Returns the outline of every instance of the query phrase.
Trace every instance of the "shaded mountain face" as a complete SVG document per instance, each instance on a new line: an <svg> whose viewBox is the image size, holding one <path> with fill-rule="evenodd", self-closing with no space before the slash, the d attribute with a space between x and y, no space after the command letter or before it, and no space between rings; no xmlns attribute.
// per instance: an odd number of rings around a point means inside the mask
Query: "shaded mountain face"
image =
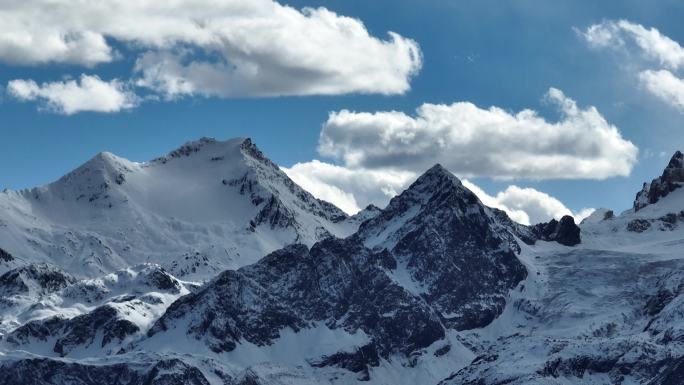
<svg viewBox="0 0 684 385"><path fill-rule="evenodd" d="M463 186L459 180L440 165L436 165L420 177L404 192L391 200L388 206L376 217L363 223L355 237L368 247L387 250L396 258L397 270L391 275L408 290L428 301L436 309L444 324L459 330L470 329L488 324L502 311L508 291L517 285L526 275L526 270L515 256L520 249L510 229L500 224L491 210L482 204L472 192Z"/></svg>
<svg viewBox="0 0 684 385"><path fill-rule="evenodd" d="M450 330L466 330L486 326L503 311L509 291L526 277L526 270L515 255L520 249L511 233L490 216L489 210L451 174L439 166L430 170L376 215L362 224L359 232L345 239L330 238L316 243L310 250L304 245L293 245L272 253L253 265L222 273L204 288L175 302L148 332L148 340L140 343L139 347L157 346L177 334L186 335L217 354L231 352L244 343L267 347L279 339L283 330L299 332L322 325L331 330L339 329L350 335L366 335L365 342L351 351L343 350L310 360L315 367L342 367L368 376L368 371L380 364L380 360L398 356L408 359L444 339Z"/></svg>
<svg viewBox="0 0 684 385"><path fill-rule="evenodd" d="M100 280L70 281L58 290L58 297L93 304L90 309L75 316L23 317L30 320L7 334L5 346L54 356L81 357L91 355L106 357L117 352L155 351L171 345L174 352L211 355L242 354L245 345L268 349L290 331L300 336L309 333L337 333L352 343L335 342L303 362L313 368L351 372L359 379L371 380L371 372L385 362L399 359L412 367L422 355L449 356L449 351L459 352L462 347L448 335L454 331L478 328L490 323L505 307L507 293L526 277L526 270L515 256L520 250L504 214L487 208L451 174L438 165L429 170L384 209L370 206L350 219L325 202L310 199L296 185L274 178L274 165L249 143L239 145L257 164L247 174L220 182L257 207L249 222L248 231L258 232L261 227L296 229L299 223L288 207L294 207L329 223L361 227L360 231L342 239L327 233L310 247L298 242L269 254L255 264L223 272L200 289L192 292L164 270L149 268ZM145 167L166 167L179 159L195 156L213 142L185 146ZM97 174L98 178L134 184L133 170L128 176L116 177L116 173ZM103 210L111 209L98 201L115 199L113 193L90 198ZM63 180L62 188L82 178L82 170ZM125 295L113 282L130 282L131 292ZM262 200L264 185L279 193ZM282 185L296 198L293 202L283 199ZM175 345L181 335L190 342ZM244 375L246 383L257 376ZM70 197L74 191L63 188ZM14 313L25 314L21 307ZM89 183L75 183L80 188Z"/></svg>
<svg viewBox="0 0 684 385"><path fill-rule="evenodd" d="M49 294L64 288L76 281L73 277L57 268L43 264L38 264L34 265L27 265L11 270L0 276L0 294L3 298L8 299L15 295Z"/></svg>
<svg viewBox="0 0 684 385"><path fill-rule="evenodd" d="M248 140L218 141L203 138L141 165L104 153L50 186L0 195L3 211L0 260L0 384L186 384L236 385L463 384L491 385L510 384L673 384L681 382L684 333L684 257L680 248L684 240L684 189L674 189L638 210L615 215L606 209L577 227L572 217L528 227L514 222L502 211L484 206L457 178L436 164L383 209L371 206L352 217L302 191ZM659 179L676 184L681 163L676 156ZM85 277L95 272L81 265L107 270L101 275ZM129 265L143 257L157 263Z"/></svg>
<svg viewBox="0 0 684 385"><path fill-rule="evenodd" d="M51 184L35 189L0 193L0 216L4 225L0 243L9 255L33 262L55 263L74 275L95 276L144 262L159 263L176 275L193 279L208 279L227 268L234 268L251 263L267 253L292 243L312 244L330 235L343 236L351 234L358 225L332 204L317 199L294 183L248 139L235 139L222 142L207 137L184 145L165 156L146 163L135 163L108 153L101 153L77 169Z"/></svg>
<svg viewBox="0 0 684 385"><path fill-rule="evenodd" d="M23 360L8 360L0 364L0 384L5 385L30 384L59 385L71 384L88 385L118 384L137 385L209 385L209 382L199 369L178 359L164 359L142 363L134 362L124 362L101 364L88 364L72 363L43 358L32 358Z"/></svg>
<svg viewBox="0 0 684 385"><path fill-rule="evenodd" d="M310 251L304 245L294 245L270 254L257 264L234 271L226 271L202 290L175 303L149 332L149 336L165 340L164 331L186 324L187 333L205 342L210 349L216 352L231 351L244 340L256 345L267 346L277 339L281 330L288 328L297 331L321 322L331 329L339 328L351 334L361 332L369 337L372 350L387 358L394 353L408 354L423 348L444 337L444 330L437 315L427 303L392 280L386 271L397 268L392 256L385 252L375 253L352 241L331 238L314 245Z"/></svg>
<svg viewBox="0 0 684 385"><path fill-rule="evenodd" d="M633 207L636 212L644 207L657 202L668 194L684 185L684 154L678 150L672 157L661 176L652 180L650 184L644 183L642 190L637 193Z"/></svg>

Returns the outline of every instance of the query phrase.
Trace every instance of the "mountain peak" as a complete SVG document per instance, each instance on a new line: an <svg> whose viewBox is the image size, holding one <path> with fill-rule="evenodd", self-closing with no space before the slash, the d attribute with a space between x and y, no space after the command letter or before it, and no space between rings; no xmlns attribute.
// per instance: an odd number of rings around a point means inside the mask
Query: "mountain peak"
<svg viewBox="0 0 684 385"><path fill-rule="evenodd" d="M460 180L449 171L445 168L439 163L437 163L426 171L424 173L422 177L429 177L446 178L460 182Z"/></svg>
<svg viewBox="0 0 684 385"><path fill-rule="evenodd" d="M250 137L238 137L226 140L220 140L210 137L202 137L197 140L187 142L164 156L154 159L149 163L156 164L165 164L170 161L183 158L194 158L198 156L207 160L218 161L228 159L234 162L240 157L246 157L251 160L267 166L272 169L278 169L280 168L263 154Z"/></svg>
<svg viewBox="0 0 684 385"><path fill-rule="evenodd" d="M438 163L424 173L403 192L390 200L389 204L377 215L360 226L359 233L366 241L366 245L370 247L380 245L387 246L392 245L402 236L401 232L416 226L404 226L413 221L421 221L417 218L430 217L448 220L454 217L474 216L486 221L488 217L486 208L473 192L463 185L459 179Z"/></svg>
<svg viewBox="0 0 684 385"><path fill-rule="evenodd" d="M157 158L152 161L154 163L165 163L172 159L189 157L196 153L204 152L209 150L213 153L227 152L242 145L242 143L250 139L247 138L235 138L221 141L211 137L202 137L196 140L187 142L164 156Z"/></svg>
<svg viewBox="0 0 684 385"><path fill-rule="evenodd" d="M680 151L676 151L674 155L673 155L663 173L663 178L667 178L672 179L672 181L680 182L684 182L684 154Z"/></svg>
<svg viewBox="0 0 684 385"><path fill-rule="evenodd" d="M657 202L668 194L684 185L684 154L680 151L676 151L670 160L660 177L653 179L650 184L644 183L642 190L637 193L634 203L634 210L637 211L644 207Z"/></svg>
<svg viewBox="0 0 684 385"><path fill-rule="evenodd" d="M684 168L684 155L681 151L677 150L673 155L668 165L668 168Z"/></svg>
<svg viewBox="0 0 684 385"><path fill-rule="evenodd" d="M438 163L433 166L416 179L408 188L405 192L420 192L431 195L437 192L442 192L446 189L449 189L455 187L463 187L460 180L440 164Z"/></svg>
<svg viewBox="0 0 684 385"><path fill-rule="evenodd" d="M107 151L102 151L104 152L99 152L81 166L79 168L87 167L96 168L104 167L128 162L127 160Z"/></svg>
<svg viewBox="0 0 684 385"><path fill-rule="evenodd" d="M84 194L89 194L108 189L112 185L122 185L125 181L125 175L129 173L136 168L136 164L109 152L104 151L97 154L89 160L74 170L65 175L52 185L63 190L63 198L67 198L71 195L80 196Z"/></svg>

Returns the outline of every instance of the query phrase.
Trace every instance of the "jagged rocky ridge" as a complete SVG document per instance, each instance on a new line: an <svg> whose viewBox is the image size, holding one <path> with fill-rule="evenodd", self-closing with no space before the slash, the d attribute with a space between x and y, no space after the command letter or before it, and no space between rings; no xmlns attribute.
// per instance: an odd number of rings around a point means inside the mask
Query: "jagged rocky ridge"
<svg viewBox="0 0 684 385"><path fill-rule="evenodd" d="M396 261L397 271L391 275L404 285L406 289L423 298L437 310L443 324L461 330L486 325L502 311L507 292L525 277L526 271L515 255L520 249L510 228L500 224L490 209L484 206L472 192L463 186L459 180L441 166L436 165L425 173L404 192L391 200L387 207L378 215L362 224L354 237L375 250L388 250Z"/></svg>
<svg viewBox="0 0 684 385"><path fill-rule="evenodd" d="M567 246L575 246L581 242L580 227L576 225L573 216L565 215L559 221L552 219L547 223L538 224L531 227L531 230L538 240L554 241Z"/></svg>
<svg viewBox="0 0 684 385"><path fill-rule="evenodd" d="M346 384L364 382L379 384L677 384L682 375L684 323L682 304L684 256L678 246L684 238L679 213L684 207L684 197L677 188L647 206L615 216L604 213L577 226L571 218L528 227L513 222L501 211L486 207L452 175L438 165L429 170L384 209L370 207L352 218L331 216L332 209L316 215L327 223L349 225L358 230L337 238L329 231L315 231L319 240L309 244L296 243L273 252L254 264L223 272L201 287L181 280L160 266L148 265L127 269L98 278L83 279L48 265L33 265L8 272L7 286L10 300L4 311L0 383L98 383L296 384ZM219 183L271 212L245 231L294 226L280 204L251 195L265 183L239 175ZM179 159L190 159L206 150L192 144L150 163L168 165ZM205 253L185 252L183 269L213 261ZM641 232L632 231L635 221L651 224ZM77 314L70 313L76 303L88 304ZM124 175L121 186L135 178ZM33 298L38 306L27 304Z"/></svg>
<svg viewBox="0 0 684 385"><path fill-rule="evenodd" d="M137 385L206 385L210 384L200 370L177 359L163 359L156 361L139 363L135 361L106 364L85 364L61 361L42 358L31 358L20 360L10 360L0 363L0 384L5 385L30 384L59 385L69 384L90 385L116 384Z"/></svg>
<svg viewBox="0 0 684 385"><path fill-rule="evenodd" d="M485 326L499 315L505 306L507 293L525 277L526 270L516 257L519 248L512 234L491 217L487 208L451 174L440 166L435 166L422 176L375 217L363 223L358 233L345 239L329 238L314 245L310 250L305 245L293 245L268 255L256 264L221 274L203 289L174 303L147 334L151 339L164 340L178 328L204 344L215 353L230 352L244 341L260 346L271 345L285 328L297 331L321 324L331 329L341 329L350 334L364 333L369 342L350 355L342 351L315 361L317 366L336 365L367 373L368 366L379 365L379 357L387 359L397 354L407 358L445 338L448 330L465 330Z"/></svg>
<svg viewBox="0 0 684 385"><path fill-rule="evenodd" d="M235 268L254 262L267 253L292 243L312 244L331 235L343 237L353 233L358 224L332 204L317 199L294 183L248 139L241 138L225 141L203 138L184 145L165 156L146 163L132 162L109 153L101 153L55 182L39 188L0 192L1 244L5 252L2 258L14 257L28 262L57 264L70 274L82 277L93 277L145 262L158 263L177 276L206 281L226 268ZM0 273L14 266L0 264Z"/></svg>
<svg viewBox="0 0 684 385"><path fill-rule="evenodd" d="M650 204L656 203L660 199L666 196L673 191L681 187L684 183L684 154L678 150L672 157L667 166L660 177L653 179L650 184L644 183L642 190L637 193L633 208L637 211Z"/></svg>
<svg viewBox="0 0 684 385"><path fill-rule="evenodd" d="M440 383L441 385L472 384L482 385L515 384L638 384L657 385L682 383L684 313L682 309L684 286L684 258L680 246L684 238L681 225L684 221L684 194L676 187L644 204L617 216L607 209L602 210L581 225L582 243L569 251L550 249L532 249L530 254L520 256L531 270L523 291L511 293L511 304L499 318L481 331L467 332L463 337L473 343L477 357L468 365L454 372ZM681 171L681 155L678 151L663 173L653 184L657 191L662 186L677 186L676 175Z"/></svg>
<svg viewBox="0 0 684 385"><path fill-rule="evenodd" d="M310 359L311 367L334 367L360 373L360 378L370 378L369 369L397 355L408 359L445 338L449 330L464 330L485 326L505 308L507 293L525 277L526 271L515 255L520 249L509 229L497 221L486 207L452 175L438 165L429 170L383 210L370 207L356 217L362 219L361 230L345 239L328 237L309 248L301 244L292 245L271 254L254 265L222 273L199 291L183 297L168 308L140 341L124 346L144 328L125 318L114 304L131 302L134 298L119 297L103 303L87 313L71 318L56 316L31 321L12 331L6 338L7 345L25 348L39 343L52 345L51 351L60 357L96 347L109 349L113 354L120 347L124 351L142 348L158 339L167 339L166 332L182 327L182 333L202 341L208 352L229 352L246 342L259 346L274 344L284 329L299 331L321 324L332 330L340 329L349 334L365 336L366 342L352 351L342 350ZM63 289L65 296L76 294L89 299L74 285ZM243 179L244 192L249 193L251 184ZM442 354L450 349L448 342L441 348ZM192 150L184 150L177 156L187 156ZM430 247L434 243L442 244L440 248ZM169 162L163 158L154 162Z"/></svg>

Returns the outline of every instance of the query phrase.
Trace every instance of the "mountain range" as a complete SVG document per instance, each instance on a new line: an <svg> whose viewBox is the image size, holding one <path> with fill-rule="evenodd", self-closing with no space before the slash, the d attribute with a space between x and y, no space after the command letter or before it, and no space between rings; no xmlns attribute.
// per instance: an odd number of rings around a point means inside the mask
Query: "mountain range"
<svg viewBox="0 0 684 385"><path fill-rule="evenodd" d="M578 225L570 216L531 226L515 223L503 211L485 206L460 180L440 165L433 166L382 209L371 206L353 216L301 189L247 138L218 141L203 137L150 162L137 163L103 152L54 183L32 189L0 192L0 384L221 384L225 385L336 384L634 384L667 385L684 383L684 188L684 154L676 152L662 174L637 192L633 208L622 213L600 208Z"/></svg>

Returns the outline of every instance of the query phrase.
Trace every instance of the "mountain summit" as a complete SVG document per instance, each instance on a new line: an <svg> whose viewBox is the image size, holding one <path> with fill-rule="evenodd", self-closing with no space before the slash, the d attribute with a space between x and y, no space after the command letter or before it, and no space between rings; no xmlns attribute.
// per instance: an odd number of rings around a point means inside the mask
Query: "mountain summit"
<svg viewBox="0 0 684 385"><path fill-rule="evenodd" d="M294 242L310 244L331 235L346 236L355 230L357 224L347 221L347 215L332 204L317 199L294 183L247 138L220 141L210 138L202 138L185 144L166 155L149 162L135 163L104 151L52 184L29 190L2 192L0 196L2 216L7 222L7 229L0 234L0 244L15 257L41 262L56 263L77 276L103 273L145 262L159 263L180 276L208 278L224 269L238 267L252 262L269 252Z"/></svg>
<svg viewBox="0 0 684 385"><path fill-rule="evenodd" d="M660 177L653 179L650 184L644 183L642 190L637 193L633 208L637 211L649 205L657 202L668 194L684 185L684 155L681 151L676 151Z"/></svg>
<svg viewBox="0 0 684 385"><path fill-rule="evenodd" d="M506 293L526 276L526 271L515 255L521 250L510 228L501 224L496 213L486 206L452 174L440 165L435 165L422 175L402 193L391 200L387 207L376 216L362 224L355 236L368 247L378 250L386 249L395 257L398 269L392 273L394 278L410 291L420 295L433 305L442 318L442 322L457 329L471 329L491 322L502 310Z"/></svg>
<svg viewBox="0 0 684 385"><path fill-rule="evenodd" d="M35 189L0 194L0 265L6 272L0 275L0 384L44 383L97 385L119 381L129 384L274 385L425 384L429 385L626 384L668 385L681 383L684 365L681 343L684 339L684 260L681 249L684 236L683 154L677 152L665 170L640 196L647 205L616 215L606 208L578 226L570 216L533 226L517 225L503 211L485 206L459 179L439 165L430 168L383 209L370 206L352 218L299 188L247 138L220 141L203 137L150 162L136 163L103 152L54 183Z"/></svg>

